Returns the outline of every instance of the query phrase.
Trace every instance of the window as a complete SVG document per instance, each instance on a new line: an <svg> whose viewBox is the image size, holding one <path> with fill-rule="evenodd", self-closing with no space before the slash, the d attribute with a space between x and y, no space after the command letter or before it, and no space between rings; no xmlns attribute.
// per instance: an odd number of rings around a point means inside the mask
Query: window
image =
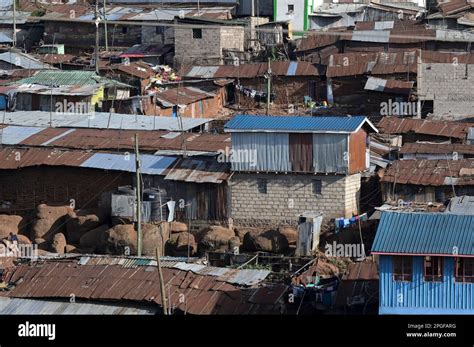
<svg viewBox="0 0 474 347"><path fill-rule="evenodd" d="M196 39L202 39L202 29L192 29L193 31L193 38Z"/></svg>
<svg viewBox="0 0 474 347"><path fill-rule="evenodd" d="M165 30L165 27L161 26L157 26L156 28L155 26L155 32L157 35L161 35L164 34Z"/></svg>
<svg viewBox="0 0 474 347"><path fill-rule="evenodd" d="M263 194L267 194L267 180L265 179L259 179L257 182L258 188L258 192Z"/></svg>
<svg viewBox="0 0 474 347"><path fill-rule="evenodd" d="M128 32L128 27L123 26L122 29L122 34L127 34Z"/></svg>
<svg viewBox="0 0 474 347"><path fill-rule="evenodd" d="M321 195L322 193L322 181L320 180L312 180L312 186L313 194L317 195Z"/></svg>
<svg viewBox="0 0 474 347"><path fill-rule="evenodd" d="M294 11L294 6L293 4L289 4L288 7L288 14L292 14Z"/></svg>
<svg viewBox="0 0 474 347"><path fill-rule="evenodd" d="M402 256L394 256L393 259L393 275L394 281L412 281L412 257Z"/></svg>
<svg viewBox="0 0 474 347"><path fill-rule="evenodd" d="M472 258L456 258L455 261L455 281L457 282L461 282L474 283L474 259Z"/></svg>
<svg viewBox="0 0 474 347"><path fill-rule="evenodd" d="M441 282L443 277L443 270L444 258L442 257L438 257L426 256L424 259L424 270L425 268L424 277L425 281L432 282Z"/></svg>

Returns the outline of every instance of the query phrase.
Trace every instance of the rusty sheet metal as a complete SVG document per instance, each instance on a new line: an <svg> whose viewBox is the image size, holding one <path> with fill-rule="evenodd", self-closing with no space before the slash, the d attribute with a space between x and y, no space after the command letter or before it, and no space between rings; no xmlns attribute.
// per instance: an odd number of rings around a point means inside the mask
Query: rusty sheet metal
<svg viewBox="0 0 474 347"><path fill-rule="evenodd" d="M379 277L378 271L377 264L373 262L358 262L356 263L350 263L347 268L343 276L342 280L361 281L369 281L371 280L378 281Z"/></svg>
<svg viewBox="0 0 474 347"><path fill-rule="evenodd" d="M460 144L449 144L427 143L406 143L401 147L400 153L405 154L446 154L450 156L454 153L465 154L474 154L474 145Z"/></svg>
<svg viewBox="0 0 474 347"><path fill-rule="evenodd" d="M183 137L184 137L186 145L186 149L191 151L212 152L224 151L231 147L230 134L213 134L185 133L182 135L178 133L165 131L134 131L130 130L94 129L74 128L70 129L62 128L47 128L22 140L19 144L26 146L43 146L74 149L117 150L129 150L133 149L133 139L136 132L139 137L139 145L141 150L145 151L172 150L181 150ZM167 134L178 134L178 136L166 138Z"/></svg>
<svg viewBox="0 0 474 347"><path fill-rule="evenodd" d="M469 10L469 9L474 8L474 4L469 2L469 0L452 0L444 2L438 4L438 7L441 13L446 16Z"/></svg>
<svg viewBox="0 0 474 347"><path fill-rule="evenodd" d="M376 75L384 74L411 73L416 74L417 70L417 51L411 51L409 52L354 52L334 54L329 58L333 61L327 69L327 76L332 77L358 75L369 73Z"/></svg>
<svg viewBox="0 0 474 347"><path fill-rule="evenodd" d="M410 94L414 84L414 82L410 82L394 80L389 80L372 77L369 77L364 88L366 90L378 91L378 92L398 94Z"/></svg>
<svg viewBox="0 0 474 347"><path fill-rule="evenodd" d="M150 302L161 305L161 298L158 271L147 271L147 267L129 268L124 268L119 265L78 265L76 261L37 261L30 264L21 264L7 277L7 281L14 283L22 278L21 282L17 283L16 287L5 295L11 298L69 298L72 293L79 299L102 301L119 301ZM237 285L221 282L214 276L206 276L194 274L188 271L167 268L163 268L163 277L166 284L166 292L170 294L170 306L191 314L214 314L281 313L283 306L283 297L288 287L284 285L245 288ZM184 296L185 302L181 300Z"/></svg>
<svg viewBox="0 0 474 347"><path fill-rule="evenodd" d="M474 125L471 123L463 123L444 121L427 120L392 117L385 117L378 123L378 127L381 133L392 134L403 134L411 132L420 134L433 135L444 137L449 137L461 139L465 139L470 127Z"/></svg>
<svg viewBox="0 0 474 347"><path fill-rule="evenodd" d="M155 76L156 74L151 67L151 66L143 62L132 62L127 65L125 64L116 64L108 66L108 68L122 72L132 76L137 77L141 79L146 79Z"/></svg>
<svg viewBox="0 0 474 347"><path fill-rule="evenodd" d="M230 65L218 66L217 68L212 66L197 66L186 68L181 72L182 77L195 78L251 78L262 77L266 74L268 67L268 63L259 63L257 64L243 64L238 66ZM270 67L271 65L272 74L276 76L319 76L320 72L314 65L308 62L300 61L281 61L279 62L271 62Z"/></svg>
<svg viewBox="0 0 474 347"><path fill-rule="evenodd" d="M421 59L423 63L452 63L456 62L460 64L474 64L474 55L469 53L463 52L456 53L454 52L444 53L446 52L428 51L422 51L420 55Z"/></svg>
<svg viewBox="0 0 474 347"><path fill-rule="evenodd" d="M41 61L48 64L52 64L71 63L76 57L77 56L70 54L45 54L41 55L37 55L36 57Z"/></svg>
<svg viewBox="0 0 474 347"><path fill-rule="evenodd" d="M176 105L186 105L194 103L198 101L214 97L217 95L197 88L191 87L182 87L180 88L171 88L159 93L155 94L155 99L156 97L158 103L167 108L172 107Z"/></svg>
<svg viewBox="0 0 474 347"><path fill-rule="evenodd" d="M59 166L78 166L93 155L91 154L93 153L83 152L63 151L54 149L30 148L4 148L0 150L0 169L15 169L25 167L44 165Z"/></svg>
<svg viewBox="0 0 474 347"><path fill-rule="evenodd" d="M458 185L474 185L474 177L471 172L474 167L474 160L463 159L461 160L398 160L393 162L381 180L383 182L395 182L398 184L408 184L429 186Z"/></svg>
<svg viewBox="0 0 474 347"><path fill-rule="evenodd" d="M340 36L336 34L332 33L324 35L324 33L320 33L314 34L309 33L300 40L296 50L297 52L301 52L315 49L327 46L336 44L340 40Z"/></svg>
<svg viewBox="0 0 474 347"><path fill-rule="evenodd" d="M177 161L177 162L173 167L169 169L168 173L165 177L166 180L174 180L199 183L220 183L226 180L230 177L230 163L220 163L214 160L209 160L209 161L198 159L184 158Z"/></svg>

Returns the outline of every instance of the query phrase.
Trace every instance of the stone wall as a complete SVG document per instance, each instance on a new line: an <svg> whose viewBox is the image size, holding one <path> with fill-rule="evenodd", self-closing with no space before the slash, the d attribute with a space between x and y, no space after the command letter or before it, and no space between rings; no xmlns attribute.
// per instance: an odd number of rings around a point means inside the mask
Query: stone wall
<svg viewBox="0 0 474 347"><path fill-rule="evenodd" d="M320 175L286 174L288 175L235 173L229 183L231 194L231 215L234 225L263 225L296 224L298 215L306 211L322 211L326 220L339 217L349 217L354 213L358 213L358 202L360 187L360 174L348 176L336 175ZM267 194L259 192L258 184L259 179L267 179ZM322 190L321 194L314 194L313 189L313 180L321 180Z"/></svg>
<svg viewBox="0 0 474 347"><path fill-rule="evenodd" d="M418 69L418 94L420 100L433 100L433 113L435 118L441 119L454 120L461 119L467 116L472 116L474 107L474 66L469 64L467 70L465 64L456 63L454 60L453 63L445 64L419 64Z"/></svg>

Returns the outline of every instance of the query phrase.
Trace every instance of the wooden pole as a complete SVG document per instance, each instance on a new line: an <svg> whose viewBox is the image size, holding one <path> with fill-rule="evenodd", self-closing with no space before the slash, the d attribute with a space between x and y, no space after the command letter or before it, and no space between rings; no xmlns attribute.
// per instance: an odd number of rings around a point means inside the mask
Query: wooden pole
<svg viewBox="0 0 474 347"><path fill-rule="evenodd" d="M267 97L266 112L267 116L269 114L269 110L271 99L271 71L270 58L268 58L268 62L267 77Z"/></svg>
<svg viewBox="0 0 474 347"><path fill-rule="evenodd" d="M137 225L138 243L137 250L138 256L142 256L142 240L141 217L141 168L138 145L138 134L135 134L135 150L136 184L136 205Z"/></svg>
<svg viewBox="0 0 474 347"><path fill-rule="evenodd" d="M156 253L157 265L159 274L159 278L161 294L162 304L163 311L164 315L168 315L167 304L165 288L164 284L162 271L160 259L159 249L157 248L155 249Z"/></svg>

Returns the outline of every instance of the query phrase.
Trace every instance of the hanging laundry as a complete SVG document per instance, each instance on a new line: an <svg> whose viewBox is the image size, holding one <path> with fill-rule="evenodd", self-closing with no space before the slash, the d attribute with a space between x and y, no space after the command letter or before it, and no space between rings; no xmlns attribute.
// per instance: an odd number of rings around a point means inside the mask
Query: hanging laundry
<svg viewBox="0 0 474 347"><path fill-rule="evenodd" d="M256 90L244 87L242 85L236 84L235 89L240 92L246 96L254 99L258 102L266 102L267 100L267 93L256 91ZM275 95L272 93L270 96L270 100L271 102L275 100Z"/></svg>
<svg viewBox="0 0 474 347"><path fill-rule="evenodd" d="M367 213L365 213L361 215L356 215L350 218L346 218L342 217L338 218L335 218L334 222L335 226L335 233L339 233L340 229L344 229L350 226L355 224L360 221L360 222L364 222L368 220L368 216Z"/></svg>

